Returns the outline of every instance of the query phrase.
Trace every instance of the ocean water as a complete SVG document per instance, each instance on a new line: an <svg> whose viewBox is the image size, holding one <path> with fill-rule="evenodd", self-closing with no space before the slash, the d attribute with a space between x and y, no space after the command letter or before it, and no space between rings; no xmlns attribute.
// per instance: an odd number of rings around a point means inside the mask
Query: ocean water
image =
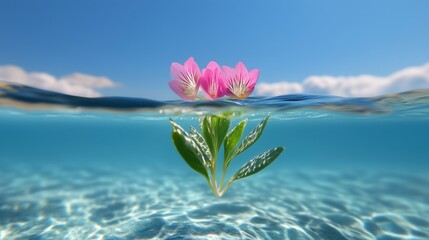
<svg viewBox="0 0 429 240"><path fill-rule="evenodd" d="M255 97L243 101L227 100L207 102L160 101L130 98L80 98L18 85L0 83L0 239L266 239L351 239L406 240L429 239L429 89L369 98L350 98L297 94L267 98ZM234 112L233 124L245 118L249 120L245 133L249 133L268 113L271 117L264 132L258 142L232 162L228 172L229 177L252 157L270 148L281 146L286 148L280 157L264 170L252 176L234 182L222 198L215 197L202 177L187 166L176 151L171 140L170 117L184 127L198 126L198 118L208 113L221 113L227 111Z"/></svg>

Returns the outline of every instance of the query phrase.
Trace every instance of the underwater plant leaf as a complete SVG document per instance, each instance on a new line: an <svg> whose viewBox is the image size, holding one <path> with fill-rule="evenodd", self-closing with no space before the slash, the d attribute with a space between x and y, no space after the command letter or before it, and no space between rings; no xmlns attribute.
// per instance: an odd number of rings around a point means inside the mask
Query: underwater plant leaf
<svg viewBox="0 0 429 240"><path fill-rule="evenodd" d="M226 135L224 143L224 152L225 164L226 168L228 166L230 161L231 161L230 155L232 154L234 149L238 143L243 133L245 127L247 123L247 119L246 119L242 121L236 126Z"/></svg>
<svg viewBox="0 0 429 240"><path fill-rule="evenodd" d="M202 135L206 142L207 146L208 146L212 156L215 154L215 150L214 149L211 125L211 119L210 121L211 116L209 115L203 118L201 126L201 131Z"/></svg>
<svg viewBox="0 0 429 240"><path fill-rule="evenodd" d="M222 144L224 140L226 135L227 135L230 123L230 122L229 118L225 117L224 117L215 116L211 118L212 120L211 124L213 132L213 136L215 140L215 145L217 149L216 150L218 151Z"/></svg>
<svg viewBox="0 0 429 240"><path fill-rule="evenodd" d="M206 167L210 167L210 163L211 157L210 153L207 148L207 146L204 140L198 132L192 126L191 128L191 132L187 133L183 128L171 119L170 118L170 122L173 127L173 130L178 132L183 135L187 137L190 137L195 143L203 156L202 160L204 164Z"/></svg>
<svg viewBox="0 0 429 240"><path fill-rule="evenodd" d="M261 135L265 127L270 116L269 114L268 116L255 127L256 128L252 130L248 136L246 136L234 152L230 158L230 160L234 158L242 152L254 144L258 139Z"/></svg>
<svg viewBox="0 0 429 240"><path fill-rule="evenodd" d="M206 117L201 117L199 118L198 119L198 123L199 125L201 133L202 131L204 119Z"/></svg>
<svg viewBox="0 0 429 240"><path fill-rule="evenodd" d="M207 179L209 178L206 168L204 166L204 158L201 152L195 142L189 137L176 130L172 132L172 139L175 146L178 152L191 168L201 174Z"/></svg>
<svg viewBox="0 0 429 240"><path fill-rule="evenodd" d="M178 131L181 134L188 136L188 133L179 125L170 118L169 120L171 125L172 125L174 131Z"/></svg>
<svg viewBox="0 0 429 240"><path fill-rule="evenodd" d="M270 164L283 152L284 148L285 147L277 147L272 149L271 149L257 156L248 162L239 169L237 173L233 176L233 180L235 180L247 177L256 173L260 171L266 167Z"/></svg>
<svg viewBox="0 0 429 240"><path fill-rule="evenodd" d="M216 156L220 147L224 140L229 128L230 122L229 118L220 116L213 115L209 115L204 117L203 122L201 126L201 130L203 138L205 139L208 146L212 155L212 156Z"/></svg>
<svg viewBox="0 0 429 240"><path fill-rule="evenodd" d="M210 150L205 140L202 136L195 128L191 126L191 129L189 135L192 138L199 148L202 154L204 155L205 161L204 163L206 167L210 167L211 165L211 160L212 158Z"/></svg>

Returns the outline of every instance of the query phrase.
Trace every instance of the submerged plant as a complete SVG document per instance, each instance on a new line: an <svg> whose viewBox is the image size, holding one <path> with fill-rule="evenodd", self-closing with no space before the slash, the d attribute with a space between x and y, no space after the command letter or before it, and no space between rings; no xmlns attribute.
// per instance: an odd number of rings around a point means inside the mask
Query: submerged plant
<svg viewBox="0 0 429 240"><path fill-rule="evenodd" d="M200 129L201 133L191 126L190 131L187 132L170 118L170 122L173 128L172 137L173 142L178 152L191 168L205 177L212 191L216 196L221 197L234 181L254 174L262 170L274 161L283 151L285 147L277 147L269 150L255 157L242 166L230 179L225 185L224 182L227 169L232 160L255 143L260 137L269 118L269 115L260 123L239 143L245 127L247 123L247 119L242 121L228 132L230 125L230 118L226 115L205 115L200 122ZM221 180L218 185L216 174L217 166L217 157L222 145L224 150Z"/></svg>

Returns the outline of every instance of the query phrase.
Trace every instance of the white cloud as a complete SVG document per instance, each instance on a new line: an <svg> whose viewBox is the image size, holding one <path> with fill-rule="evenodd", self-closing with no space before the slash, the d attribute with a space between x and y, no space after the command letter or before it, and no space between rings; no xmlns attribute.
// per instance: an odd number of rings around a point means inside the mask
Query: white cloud
<svg viewBox="0 0 429 240"><path fill-rule="evenodd" d="M325 94L349 97L360 97L375 96L390 93L394 93L416 89L429 88L429 62L427 64L420 66L406 68L393 73L387 76L362 75L354 76L311 76L305 79L302 83L292 82L261 83L257 85L256 91L258 95L278 95L294 93L302 93Z"/></svg>
<svg viewBox="0 0 429 240"><path fill-rule="evenodd" d="M260 83L256 86L258 95L281 95L287 93L302 93L304 90L302 84L293 82L279 82L275 83Z"/></svg>
<svg viewBox="0 0 429 240"><path fill-rule="evenodd" d="M71 95L90 97L98 97L102 95L96 89L107 88L111 88L117 86L113 81L105 77L92 76L80 73L75 73L70 75L57 78L47 73L33 72L27 72L22 68L15 66L0 66L0 81L12 82L49 90L60 92Z"/></svg>

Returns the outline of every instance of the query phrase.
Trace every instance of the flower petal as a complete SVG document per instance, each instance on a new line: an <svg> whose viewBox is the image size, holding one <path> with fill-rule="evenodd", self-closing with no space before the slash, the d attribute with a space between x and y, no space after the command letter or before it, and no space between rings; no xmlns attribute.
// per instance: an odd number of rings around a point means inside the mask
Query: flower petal
<svg viewBox="0 0 429 240"><path fill-rule="evenodd" d="M195 97L193 96L187 96L182 88L182 87L181 83L177 80L173 80L168 83L171 89L178 95L183 99L189 101L195 101L197 97L195 93Z"/></svg>
<svg viewBox="0 0 429 240"><path fill-rule="evenodd" d="M207 98L211 99L208 93L209 85L210 85L210 81L212 73L213 72L209 69L203 69L203 73L201 77L200 78L199 83L201 87L206 98Z"/></svg>
<svg viewBox="0 0 429 240"><path fill-rule="evenodd" d="M219 69L220 71L220 67L218 63L214 61L210 61L212 62L209 62L206 68L206 69L210 69L214 70L215 69Z"/></svg>
<svg viewBox="0 0 429 240"><path fill-rule="evenodd" d="M236 73L239 77L239 78L243 79L248 73L248 71L246 67L243 62L239 61L241 62L238 62L235 68Z"/></svg>
<svg viewBox="0 0 429 240"><path fill-rule="evenodd" d="M247 91L245 93L245 97L242 99L244 99L250 96L254 90L255 85L251 86L248 86Z"/></svg>
<svg viewBox="0 0 429 240"><path fill-rule="evenodd" d="M188 100L187 96L185 95L180 87L180 83L176 80L173 80L168 83L168 84L171 89L178 95L183 99Z"/></svg>
<svg viewBox="0 0 429 240"><path fill-rule="evenodd" d="M232 82L234 78L235 80L235 70L232 68L227 66L223 66L222 69L223 77L225 85L225 87L228 87Z"/></svg>
<svg viewBox="0 0 429 240"><path fill-rule="evenodd" d="M224 96L224 85L222 76L223 76L219 66L216 62L210 62L207 67L208 68L203 69L203 74L201 78L200 79L200 83L205 95L207 99L214 100Z"/></svg>
<svg viewBox="0 0 429 240"><path fill-rule="evenodd" d="M223 66L222 68L223 80L223 94L231 97L235 97L231 90L233 85L236 78L236 74L234 69L230 67L226 66Z"/></svg>
<svg viewBox="0 0 429 240"><path fill-rule="evenodd" d="M176 62L173 62L171 65L170 72L171 70L171 74L173 78L174 79L180 79L182 75L183 75L185 71L184 66Z"/></svg>
<svg viewBox="0 0 429 240"><path fill-rule="evenodd" d="M248 86L252 86L252 89L256 84L256 80L257 82L259 75L259 71L260 73L259 69L254 69L248 73L248 77L249 81L248 82Z"/></svg>
<svg viewBox="0 0 429 240"><path fill-rule="evenodd" d="M224 96L225 94L225 86L223 74L219 66L216 67L214 74L215 75L214 77L215 83L216 81L217 89L216 94L217 98L220 98Z"/></svg>
<svg viewBox="0 0 429 240"><path fill-rule="evenodd" d="M184 64L184 70L188 72L193 74L196 78L198 80L201 75L200 69L199 68L196 62L195 62L193 57L190 57Z"/></svg>

